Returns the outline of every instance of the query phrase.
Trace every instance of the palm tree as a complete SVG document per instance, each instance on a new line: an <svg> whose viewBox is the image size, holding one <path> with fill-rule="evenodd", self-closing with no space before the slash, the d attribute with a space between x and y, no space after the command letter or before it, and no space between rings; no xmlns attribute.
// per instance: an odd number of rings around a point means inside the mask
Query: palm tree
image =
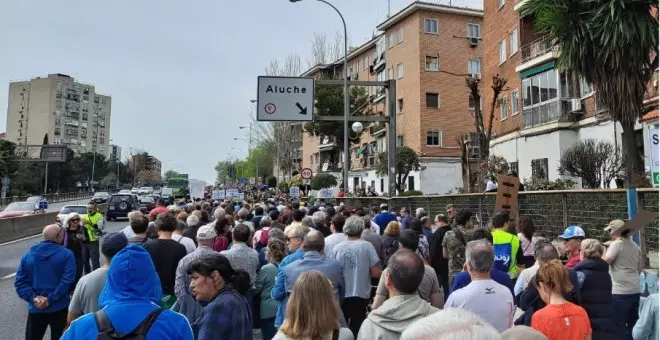
<svg viewBox="0 0 660 340"><path fill-rule="evenodd" d="M620 123L623 131L623 152L628 187L634 187L634 177L643 170L642 161L637 152L634 125L644 112L643 102L646 89L654 71L658 66L658 0L529 0L522 6L521 16L529 15L533 17L535 30L560 46L561 53L557 61L557 67L561 70L573 73L576 77L583 77L592 85L599 96L599 101L608 109L612 119Z"/></svg>

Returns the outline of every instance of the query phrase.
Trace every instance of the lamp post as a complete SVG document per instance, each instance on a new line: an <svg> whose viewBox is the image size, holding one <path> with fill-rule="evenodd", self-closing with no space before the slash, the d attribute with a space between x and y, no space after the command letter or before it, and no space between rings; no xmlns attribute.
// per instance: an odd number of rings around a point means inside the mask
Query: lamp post
<svg viewBox="0 0 660 340"><path fill-rule="evenodd" d="M343 189L346 193L348 189L348 183L349 145L349 124L348 120L349 116L349 100L348 77L348 40L346 23L344 18L340 11L336 7L326 0L316 0L326 4L334 9L341 19L344 31L344 56L343 67L344 107L344 142L343 149L344 155L343 160L342 175ZM298 2L303 0L288 0L293 3Z"/></svg>

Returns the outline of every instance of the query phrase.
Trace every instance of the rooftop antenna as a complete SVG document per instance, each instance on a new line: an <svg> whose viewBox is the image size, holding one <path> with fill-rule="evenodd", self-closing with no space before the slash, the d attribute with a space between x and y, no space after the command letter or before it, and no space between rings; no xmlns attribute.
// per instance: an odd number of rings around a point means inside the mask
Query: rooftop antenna
<svg viewBox="0 0 660 340"><path fill-rule="evenodd" d="M389 18L391 13L391 0L388 0L388 7L387 14L387 18Z"/></svg>

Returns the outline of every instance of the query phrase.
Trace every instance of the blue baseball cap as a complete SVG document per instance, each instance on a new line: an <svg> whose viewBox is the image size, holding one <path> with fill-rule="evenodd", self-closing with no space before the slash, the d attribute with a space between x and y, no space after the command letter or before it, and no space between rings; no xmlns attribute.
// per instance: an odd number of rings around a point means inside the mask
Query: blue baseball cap
<svg viewBox="0 0 660 340"><path fill-rule="evenodd" d="M567 228L566 228L563 234L559 236L559 238L564 239L581 238L585 238L586 236L585 232L584 231L581 227L572 225Z"/></svg>

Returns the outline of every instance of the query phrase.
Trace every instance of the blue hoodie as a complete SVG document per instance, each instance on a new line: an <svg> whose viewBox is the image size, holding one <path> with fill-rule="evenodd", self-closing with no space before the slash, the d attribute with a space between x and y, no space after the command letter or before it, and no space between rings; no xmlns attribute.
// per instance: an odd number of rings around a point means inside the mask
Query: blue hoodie
<svg viewBox="0 0 660 340"><path fill-rule="evenodd" d="M109 267L105 286L99 297L99 305L106 312L111 323L117 332L128 333L137 327L150 312L157 309L162 295L161 284L152 261L145 249L138 245L129 245L116 254ZM181 314L165 309L156 320L147 334L146 339L151 340L161 339L166 340L193 340L192 330L186 318ZM86 314L73 322L61 339L94 339L99 332L93 314Z"/></svg>
<svg viewBox="0 0 660 340"><path fill-rule="evenodd" d="M19 297L29 303L28 309L29 313L48 313L62 310L68 307L70 300L69 293L76 276L76 266L73 252L59 244L51 241L44 241L34 246L22 257L21 262L17 270L16 278L14 286ZM36 296L42 296L48 299L49 307L42 309L36 308L32 302Z"/></svg>

